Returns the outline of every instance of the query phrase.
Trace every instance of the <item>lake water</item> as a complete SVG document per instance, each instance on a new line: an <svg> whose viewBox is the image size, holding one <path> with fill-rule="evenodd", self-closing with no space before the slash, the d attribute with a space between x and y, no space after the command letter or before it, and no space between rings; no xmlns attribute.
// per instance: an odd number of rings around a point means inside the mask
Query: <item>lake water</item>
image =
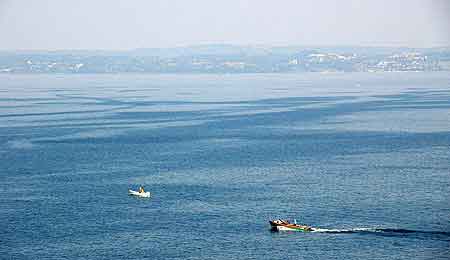
<svg viewBox="0 0 450 260"><path fill-rule="evenodd" d="M450 259L450 75L446 73L313 74L211 75L0 75L0 254L2 259ZM270 232L268 219L286 218L320 228L317 233ZM127 195L128 188L137 189L140 184L152 193L151 199L141 199Z"/></svg>

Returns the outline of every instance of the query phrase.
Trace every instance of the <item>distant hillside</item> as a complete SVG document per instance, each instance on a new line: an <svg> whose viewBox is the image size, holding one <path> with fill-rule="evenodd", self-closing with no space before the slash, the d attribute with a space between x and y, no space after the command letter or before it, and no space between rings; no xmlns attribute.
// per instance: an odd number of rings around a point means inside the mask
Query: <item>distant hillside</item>
<svg viewBox="0 0 450 260"><path fill-rule="evenodd" d="M344 46L332 47L310 46L245 46L221 44L213 44L170 48L160 48L138 49L126 51L71 50L59 51L28 51L0 52L0 73L242 73L305 72L360 72L397 71L437 71L450 70L450 47L420 49L416 48L364 47Z"/></svg>

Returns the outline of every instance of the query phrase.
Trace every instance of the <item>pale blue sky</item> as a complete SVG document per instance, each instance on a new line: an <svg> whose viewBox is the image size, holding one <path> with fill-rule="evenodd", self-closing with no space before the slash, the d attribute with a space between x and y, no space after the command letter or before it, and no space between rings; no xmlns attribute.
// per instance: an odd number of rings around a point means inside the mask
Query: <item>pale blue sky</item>
<svg viewBox="0 0 450 260"><path fill-rule="evenodd" d="M280 45L357 45L430 47L440 45L450 45L450 0L402 0L344 1L318 0L313 1L293 0L226 0L222 1L206 0L149 0L145 1L83 0L76 1L56 0L0 0L0 50L45 49L51 50L62 49L128 49L150 47L168 47L214 43Z"/></svg>

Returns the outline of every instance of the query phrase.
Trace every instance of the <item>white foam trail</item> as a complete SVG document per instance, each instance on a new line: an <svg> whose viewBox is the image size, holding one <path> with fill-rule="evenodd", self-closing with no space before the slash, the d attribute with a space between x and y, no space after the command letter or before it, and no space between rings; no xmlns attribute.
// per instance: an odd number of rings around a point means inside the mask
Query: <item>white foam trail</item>
<svg viewBox="0 0 450 260"><path fill-rule="evenodd" d="M337 233L355 232L364 231L376 231L376 229L374 228L361 228L343 229L332 229L318 228L314 228L312 232L320 232Z"/></svg>

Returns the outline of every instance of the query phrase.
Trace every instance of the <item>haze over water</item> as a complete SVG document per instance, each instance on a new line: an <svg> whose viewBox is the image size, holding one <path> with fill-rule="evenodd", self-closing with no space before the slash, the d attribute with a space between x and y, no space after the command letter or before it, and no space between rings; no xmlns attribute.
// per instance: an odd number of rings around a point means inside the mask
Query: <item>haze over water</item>
<svg viewBox="0 0 450 260"><path fill-rule="evenodd" d="M4 259L315 259L448 259L450 244L450 77L447 73L379 73L315 74L192 75L0 75L0 250ZM321 232L301 233L274 233L269 230L268 219L289 218L319 228ZM136 189L141 184L153 194L151 199L139 199L127 195L128 188Z"/></svg>

